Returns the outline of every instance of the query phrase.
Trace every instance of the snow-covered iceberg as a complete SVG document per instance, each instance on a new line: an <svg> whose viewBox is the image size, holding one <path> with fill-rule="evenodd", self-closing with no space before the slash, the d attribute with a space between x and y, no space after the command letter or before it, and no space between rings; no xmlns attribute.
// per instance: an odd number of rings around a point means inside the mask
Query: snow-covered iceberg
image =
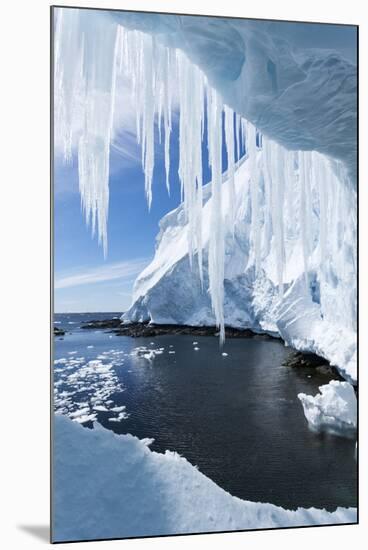
<svg viewBox="0 0 368 550"><path fill-rule="evenodd" d="M299 350L313 352L328 359L350 381L356 381L355 275L353 255L355 223L352 219L353 200L346 187L340 186L327 160L321 155L313 153L308 161L325 173L323 184L334 197L338 189L340 207L346 214L337 216L336 204L326 206L318 177L310 183L308 199L313 206L306 229L300 216L300 179L286 179L284 208L278 214L270 205L272 198L265 181L261 180L258 198L259 213L256 230L252 216L252 167L250 158L240 164L235 173L232 209L234 213L234 226L228 224L230 205L230 179L224 177L222 217L225 229L224 310L225 325L280 335L287 344ZM210 184L204 188L202 221L203 267L203 285L196 262L191 263L188 247L188 226L183 205L168 214L161 220L155 257L135 282L132 307L122 316L124 321L146 322L195 325L214 325L216 321L209 293L208 259L211 233L211 198ZM284 233L283 263L280 267L277 235L273 234L272 225ZM308 258L303 257L303 234L308 231ZM265 151L258 150L256 162L260 165ZM283 293L280 293L280 268L282 272ZM255 246L255 229L261 241Z"/></svg>
<svg viewBox="0 0 368 550"><path fill-rule="evenodd" d="M332 381L330 383L319 387L320 393L313 397L302 393L298 394L298 397L301 401L308 424L313 431L326 431L334 434L355 437L357 426L357 401L353 386L346 382Z"/></svg>
<svg viewBox="0 0 368 550"><path fill-rule="evenodd" d="M357 514L354 508L339 508L332 513L316 508L289 511L271 504L253 503L230 495L201 473L184 458L173 452L168 451L164 454L153 452L149 449L150 440L140 440L130 435L117 435L96 424L93 430L84 428L63 416L56 416L54 422L54 443L53 458L54 470L53 533L53 542L189 533L294 526L355 523Z"/></svg>

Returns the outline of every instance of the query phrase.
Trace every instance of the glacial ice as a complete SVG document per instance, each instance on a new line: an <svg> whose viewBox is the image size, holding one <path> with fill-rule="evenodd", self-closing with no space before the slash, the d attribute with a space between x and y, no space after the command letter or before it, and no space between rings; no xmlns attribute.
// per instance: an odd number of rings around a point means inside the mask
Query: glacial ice
<svg viewBox="0 0 368 550"><path fill-rule="evenodd" d="M235 173L235 215L234 237L230 228L225 229L224 320L226 325L245 328L281 336L287 344L299 350L313 352L328 359L350 381L356 381L356 298L355 293L356 275L354 258L356 233L353 214L355 198L346 186L340 187L341 201L324 204L326 219L325 223L329 230L324 233L325 256L321 257L319 196L320 184L317 177L309 182L311 200L313 204L310 223L310 248L306 256L307 272L303 260L303 217L299 215L301 206L298 156L271 142L266 145L266 155L275 148L277 156L291 170L286 185L292 190L280 211L277 200L275 207L279 213L279 235L284 234L283 245L285 261L281 267L277 260L281 248L280 243L273 235L273 221L271 191L271 175L263 179L259 193L260 214L259 219L260 243L258 273L255 266L255 251L251 244L252 239L251 178L248 159L239 166ZM123 320L192 325L214 325L216 321L208 293L204 291L209 285L208 261L210 237L211 197L209 192L210 184L204 187L205 203L203 207L203 289L196 266L190 266L187 236L188 228L183 215L183 204L161 220L155 258L138 277L134 286L132 307L123 315ZM309 171L312 165L317 166L319 173L325 174L325 181L335 200L337 195L333 190L339 187L339 180L334 171L341 168L318 153L305 153L304 163ZM225 180L222 185L224 212L226 217L229 200L229 180ZM261 174L267 170L264 149L257 151L257 160ZM337 217L335 209L342 209Z"/></svg>
<svg viewBox="0 0 368 550"><path fill-rule="evenodd" d="M356 508L337 508L334 512L313 508L290 511L271 504L244 501L227 493L176 452L155 453L148 449L153 440L141 440L131 435L117 435L95 423L93 430L84 429L62 416L56 416L54 422L54 445L53 542L136 536L145 536L216 531L310 525L323 525L356 522ZM89 479L93 479L93 483L85 483Z"/></svg>
<svg viewBox="0 0 368 550"><path fill-rule="evenodd" d="M229 19L219 20L207 19L205 36L202 18L123 12L98 12L74 9L57 9L55 40L55 90L56 144L62 144L65 161L71 162L74 147L78 151L79 181L83 211L106 251L107 239L109 146L114 133L115 88L119 72L129 78L137 116L137 139L141 143L147 201L151 205L156 126L164 147L166 184L170 188L170 138L173 108L180 111L179 133L180 149L179 168L183 205L162 220L159 244L153 261L136 281L133 304L124 319L195 324L218 324L223 342L225 323L280 335L290 346L316 352L330 360L352 382L356 375L356 67L339 52L293 47L283 38L280 24ZM212 184L202 187L202 143L206 126ZM223 174L222 153L223 129L228 160L228 174Z"/></svg>
<svg viewBox="0 0 368 550"><path fill-rule="evenodd" d="M319 387L320 393L313 397L302 393L297 395L303 406L304 413L310 427L314 431L325 431L338 435L355 436L357 427L357 401L353 386L346 382L341 382L334 380L327 384Z"/></svg>

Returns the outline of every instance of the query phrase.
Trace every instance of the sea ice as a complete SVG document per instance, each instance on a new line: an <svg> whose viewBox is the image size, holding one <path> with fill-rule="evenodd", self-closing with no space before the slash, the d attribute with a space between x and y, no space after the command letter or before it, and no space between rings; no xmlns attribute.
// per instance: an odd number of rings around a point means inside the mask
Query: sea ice
<svg viewBox="0 0 368 550"><path fill-rule="evenodd" d="M120 422L125 419L128 418L128 414L125 412L120 412L117 417L112 417L108 419L111 422Z"/></svg>
<svg viewBox="0 0 368 550"><path fill-rule="evenodd" d="M346 382L342 382L333 380L328 384L319 387L320 393L313 397L300 392L298 396L303 406L305 416L308 422L309 427L314 431L325 431L340 435L355 436L357 425L357 401L353 386Z"/></svg>
<svg viewBox="0 0 368 550"><path fill-rule="evenodd" d="M110 409L108 409L112 412L120 413L121 412L127 408L124 406L117 406L115 407L114 407Z"/></svg>

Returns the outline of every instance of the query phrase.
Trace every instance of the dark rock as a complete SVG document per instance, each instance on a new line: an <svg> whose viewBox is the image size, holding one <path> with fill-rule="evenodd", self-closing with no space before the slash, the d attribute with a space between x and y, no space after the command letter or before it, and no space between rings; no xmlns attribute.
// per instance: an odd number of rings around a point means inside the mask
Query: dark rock
<svg viewBox="0 0 368 550"><path fill-rule="evenodd" d="M344 380L339 373L336 368L331 365L326 359L312 353L306 353L293 350L283 363L283 366L294 368L307 369L309 375L314 373L328 377L331 379Z"/></svg>
<svg viewBox="0 0 368 550"><path fill-rule="evenodd" d="M80 328L85 329L113 329L118 327L122 324L120 318L112 318L114 319L94 320L90 321L87 323L81 326Z"/></svg>
<svg viewBox="0 0 368 550"><path fill-rule="evenodd" d="M62 328L56 327L54 325L53 329L55 337L56 336L61 336L65 335L65 330L61 329Z"/></svg>
<svg viewBox="0 0 368 550"><path fill-rule="evenodd" d="M293 351L286 359L283 364L283 366L298 367L302 366L303 367L314 367L312 368L321 367L329 367L328 361L312 353L306 353L297 351Z"/></svg>
<svg viewBox="0 0 368 550"><path fill-rule="evenodd" d="M181 325L163 324L157 325L149 323L131 323L127 324L122 324L117 328L111 331L118 335L137 337L151 337L169 334L172 335L182 335L180 334L198 336L218 336L218 328L214 326L195 326ZM256 335L249 329L239 329L228 327L225 329L226 338L251 338ZM265 338L269 338L266 334Z"/></svg>
<svg viewBox="0 0 368 550"><path fill-rule="evenodd" d="M319 374L327 376L333 376L334 374L334 370L332 366L327 365L316 366L316 370Z"/></svg>

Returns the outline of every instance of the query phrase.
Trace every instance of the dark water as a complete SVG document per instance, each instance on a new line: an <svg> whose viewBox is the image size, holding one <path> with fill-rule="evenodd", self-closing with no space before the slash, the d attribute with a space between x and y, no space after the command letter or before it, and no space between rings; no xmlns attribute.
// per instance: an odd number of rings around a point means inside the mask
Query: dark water
<svg viewBox="0 0 368 550"><path fill-rule="evenodd" d="M290 352L279 340L245 339L229 339L223 347L228 356L222 356L216 337L168 336L141 338L120 337L101 331L79 330L79 322L97 318L108 318L110 314L75 314L70 316L56 314L57 326L73 332L62 339L55 338L55 359L77 357L83 358L79 365L69 367L71 374L82 367L86 362L99 356L108 364L124 390L114 391L109 398L116 405L125 405L129 417L121 422L110 422L111 412L97 412L97 419L101 424L117 433L131 433L141 438L145 437L156 438L150 449L162 452L168 449L176 451L199 468L199 470L231 494L247 500L273 503L288 508L315 507L333 510L338 506L357 506L355 441L330 435L319 435L309 431L297 393L317 394L319 384L328 383L329 378L316 373L312 369L283 367L282 362ZM149 360L133 349L142 346L151 349L163 348L162 353ZM71 398L87 402L91 396L81 386L81 391ZM68 363L59 366L54 381L59 381ZM68 385L64 382L58 385L62 391Z"/></svg>

